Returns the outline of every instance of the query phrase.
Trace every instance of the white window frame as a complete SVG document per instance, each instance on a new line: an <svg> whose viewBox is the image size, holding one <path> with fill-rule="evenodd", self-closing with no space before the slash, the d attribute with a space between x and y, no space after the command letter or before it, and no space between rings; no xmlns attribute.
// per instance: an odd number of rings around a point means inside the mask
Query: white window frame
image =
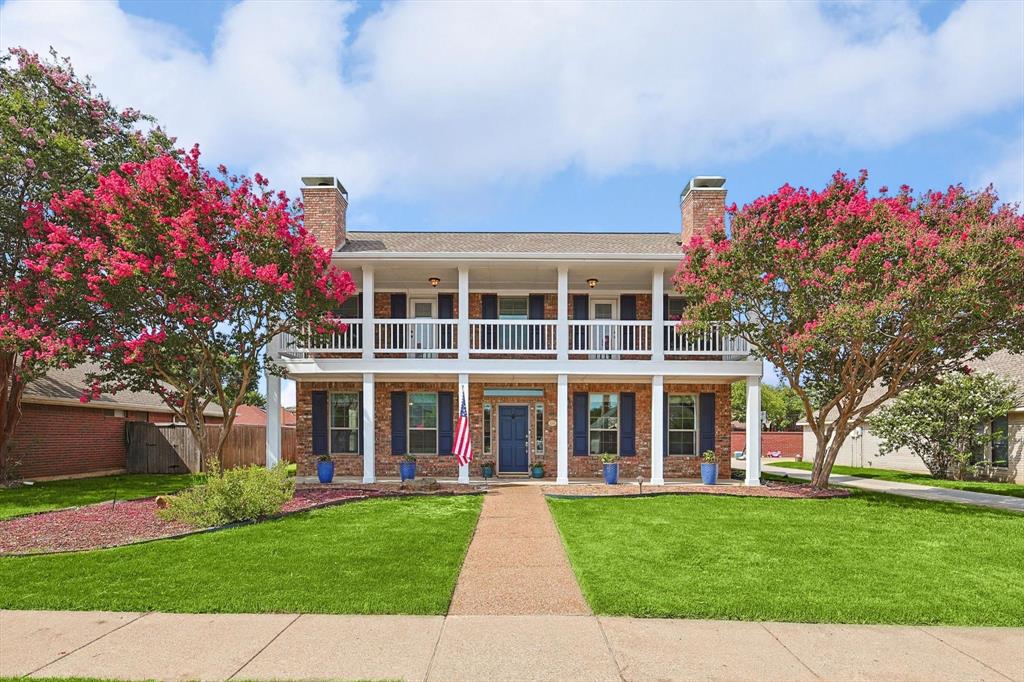
<svg viewBox="0 0 1024 682"><path fill-rule="evenodd" d="M534 427L535 431L534 438L534 452L540 457L544 454L544 430L545 411L543 402L536 402L534 406Z"/></svg>
<svg viewBox="0 0 1024 682"><path fill-rule="evenodd" d="M407 449L409 454L426 456L438 454L439 428L439 401L438 392L424 391L408 392L406 412L406 427ZM435 426L431 428L414 428L412 424L411 411L414 395L432 395L434 399ZM434 446L432 452L413 452L412 433L415 431L429 431L434 430Z"/></svg>
<svg viewBox="0 0 1024 682"><path fill-rule="evenodd" d="M362 417L359 411L359 391L335 391L329 393L328 398L329 415L328 424L328 450L331 455L359 455L359 444L361 441L361 423ZM353 396L357 407L356 422L355 427L347 427L335 426L334 421L334 396ZM334 451L333 446L334 440L332 436L335 430L340 431L356 431L356 448L352 451Z"/></svg>
<svg viewBox="0 0 1024 682"><path fill-rule="evenodd" d="M491 456L493 448L492 441L493 441L492 426L494 415L493 407L492 403L488 402L483 404L482 415L483 427L483 453Z"/></svg>
<svg viewBox="0 0 1024 682"><path fill-rule="evenodd" d="M604 454L613 454L618 455L621 448L621 405L620 394L616 392L607 393L601 392L588 393L587 415L588 429L588 455L593 456ZM615 429L595 429L592 427L591 410L591 402L593 396L607 396L614 397L615 403ZM603 432L615 432L616 451L614 453L592 452L591 449L593 441L592 434L594 431Z"/></svg>
<svg viewBox="0 0 1024 682"><path fill-rule="evenodd" d="M699 395L692 393L669 393L665 416L666 426L666 456L677 457L696 457L700 455L700 414ZM694 426L692 430L693 436L694 450L693 454L671 453L671 446L672 440L671 435L672 431L686 433L692 431L689 429L671 429L671 419L670 415L672 399L674 397L689 397L693 399L694 417Z"/></svg>

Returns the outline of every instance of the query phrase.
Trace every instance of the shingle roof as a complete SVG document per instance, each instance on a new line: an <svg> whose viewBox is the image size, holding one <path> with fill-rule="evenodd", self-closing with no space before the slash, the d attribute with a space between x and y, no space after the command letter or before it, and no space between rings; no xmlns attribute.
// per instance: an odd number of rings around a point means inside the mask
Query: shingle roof
<svg viewBox="0 0 1024 682"><path fill-rule="evenodd" d="M471 232L349 231L345 245L335 251L340 254L351 253L425 253L566 254L600 254L678 256L681 251L679 233L598 232Z"/></svg>
<svg viewBox="0 0 1024 682"><path fill-rule="evenodd" d="M27 403L54 401L72 403L80 403L80 398L89 385L87 374L98 368L92 363L84 363L67 369L52 369L44 376L29 383L26 387L23 400ZM171 413L170 408L155 394L147 392L123 391L113 394L103 393L99 398L91 400L89 404L123 408L140 408L152 411ZM210 416L218 416L222 413L219 407L210 405L204 413Z"/></svg>

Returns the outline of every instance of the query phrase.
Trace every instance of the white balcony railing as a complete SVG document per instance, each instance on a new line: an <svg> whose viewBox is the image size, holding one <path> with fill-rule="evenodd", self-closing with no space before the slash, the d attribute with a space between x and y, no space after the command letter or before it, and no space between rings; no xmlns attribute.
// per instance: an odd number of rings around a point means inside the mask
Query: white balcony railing
<svg viewBox="0 0 1024 682"><path fill-rule="evenodd" d="M598 358L610 358L618 356L649 355L651 351L651 337L652 323L648 321L588 320L586 321L569 321L569 355L584 354Z"/></svg>
<svg viewBox="0 0 1024 682"><path fill-rule="evenodd" d="M722 334L720 327L716 324L711 326L708 330L697 333L692 332L682 333L677 331L678 321L665 321L664 352L667 357L692 355L701 356L728 355L749 355L749 348L747 343L744 339L732 337Z"/></svg>
<svg viewBox="0 0 1024 682"><path fill-rule="evenodd" d="M434 357L438 352L451 353L457 352L457 322L453 320L420 319L410 320L389 320L375 320L375 350L379 353L407 353L413 357Z"/></svg>
<svg viewBox="0 0 1024 682"><path fill-rule="evenodd" d="M362 323L358 321L345 321L345 331L333 330L325 333L307 332L308 338L304 341L290 335L282 335L280 342L282 349L292 351L310 353L320 353L324 352L339 353L362 352L363 342Z"/></svg>
<svg viewBox="0 0 1024 682"><path fill-rule="evenodd" d="M552 355L557 352L556 343L557 322L553 320L469 320L470 340L470 353L478 354Z"/></svg>

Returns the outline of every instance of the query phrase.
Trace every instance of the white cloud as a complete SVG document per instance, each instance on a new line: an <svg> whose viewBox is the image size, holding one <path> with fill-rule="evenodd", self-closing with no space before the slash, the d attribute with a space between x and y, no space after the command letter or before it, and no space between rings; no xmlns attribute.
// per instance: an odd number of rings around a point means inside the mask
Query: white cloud
<svg viewBox="0 0 1024 682"><path fill-rule="evenodd" d="M171 28L128 15L112 2L36 3L13 0L1 7L2 43L44 51L51 44L74 60L115 102L153 112L182 143L200 141L209 157L241 169L262 170L279 186L294 187L300 174L331 173L340 176L353 195L384 194L394 197L470 189L501 181L534 182L575 164L596 175L611 175L640 166L714 169L717 159L750 157L774 146L794 142L874 148L892 145L919 134L946 129L967 118L1020 105L1024 92L1024 53L1019 28L1024 20L1024 4L1013 2L971 2L956 8L936 31L926 30L911 5L857 3L823 8L809 3L402 3L386 5L350 37L345 23L354 6L335 2L243 2L226 11L209 57Z"/></svg>
<svg viewBox="0 0 1024 682"><path fill-rule="evenodd" d="M977 174L972 183L973 187L983 187L992 184L998 193L1002 201L1010 203L1020 203L1024 206L1024 135L1005 145L1002 153L992 166Z"/></svg>

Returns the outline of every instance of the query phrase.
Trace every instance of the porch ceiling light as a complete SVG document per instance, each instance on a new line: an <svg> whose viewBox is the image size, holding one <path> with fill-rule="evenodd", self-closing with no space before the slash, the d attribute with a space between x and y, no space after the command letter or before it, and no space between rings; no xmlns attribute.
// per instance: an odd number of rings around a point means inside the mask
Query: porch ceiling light
<svg viewBox="0 0 1024 682"><path fill-rule="evenodd" d="M599 282L599 280L595 278L589 278L588 277L587 282L588 287L592 289L596 287Z"/></svg>
<svg viewBox="0 0 1024 682"><path fill-rule="evenodd" d="M436 277L429 277L428 281L432 287L436 288L440 283L441 282L440 278Z"/></svg>

